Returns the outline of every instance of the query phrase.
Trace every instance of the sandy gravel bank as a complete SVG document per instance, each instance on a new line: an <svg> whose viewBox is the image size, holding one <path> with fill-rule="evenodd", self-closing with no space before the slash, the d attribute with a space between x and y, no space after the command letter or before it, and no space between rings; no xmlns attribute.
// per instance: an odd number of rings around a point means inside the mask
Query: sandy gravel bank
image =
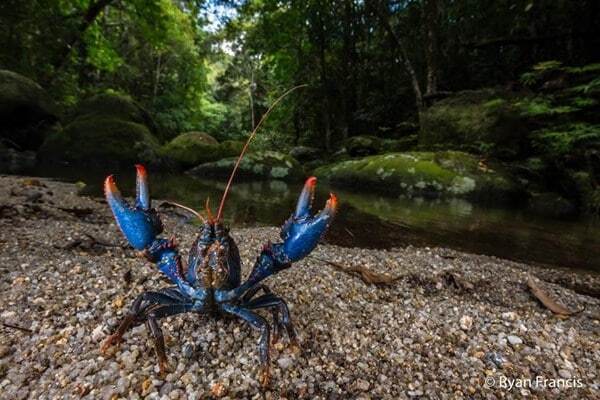
<svg viewBox="0 0 600 400"><path fill-rule="evenodd" d="M598 275L534 267L490 257L467 254L440 248L404 248L387 251L321 245L313 254L318 258L399 277L393 285L377 288L314 258L299 263L268 281L270 288L288 301L303 346L301 355L288 351L284 340L272 350L272 388L262 391L257 380L258 364L257 333L237 319L210 319L190 314L162 320L172 372L164 378L159 377L151 339L143 325L130 332L118 349L107 356L99 354L100 342L113 330L137 294L169 285L154 268L127 249L103 201L78 196L74 185L34 178L0 177L0 378L0 397L8 399L41 398L147 398L151 399L260 398L466 398L600 398L600 299L592 296L600 287ZM276 228L233 229L247 275L262 244L278 238ZM544 289L578 314L565 318L555 316L532 296L525 282L530 272ZM194 228L166 215L166 232L176 234L185 255L194 237Z"/></svg>

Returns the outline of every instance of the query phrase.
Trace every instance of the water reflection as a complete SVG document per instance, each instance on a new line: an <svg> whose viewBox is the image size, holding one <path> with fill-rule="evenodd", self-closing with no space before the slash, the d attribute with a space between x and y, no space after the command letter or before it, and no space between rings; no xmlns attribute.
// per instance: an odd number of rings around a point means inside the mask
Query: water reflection
<svg viewBox="0 0 600 400"><path fill-rule="evenodd" d="M531 262L538 262L567 267L600 270L600 224L582 219L575 221L556 220L534 216L522 210L502 209L478 206L461 199L443 200L391 198L365 193L360 194L336 190L341 207L336 221L326 238L328 242L346 246L385 248L403 246L408 244L453 247L472 252ZM237 226L262 225L279 225L290 215L302 186L302 182L292 184L274 180L262 182L235 182L228 199L224 215L227 223ZM153 197L176 201L197 209L204 209L205 202L209 197L213 210L217 208L226 182L195 179L184 174L172 175L152 173L151 178L151 189ZM37 171L38 175L51 176L73 181L83 181L87 184L86 193L95 196L101 196L104 171L84 171L69 169ZM132 195L135 188L134 171L127 171L117 175L119 186L126 195ZM324 183L320 183L315 200L316 210L323 206L328 196L328 186Z"/></svg>

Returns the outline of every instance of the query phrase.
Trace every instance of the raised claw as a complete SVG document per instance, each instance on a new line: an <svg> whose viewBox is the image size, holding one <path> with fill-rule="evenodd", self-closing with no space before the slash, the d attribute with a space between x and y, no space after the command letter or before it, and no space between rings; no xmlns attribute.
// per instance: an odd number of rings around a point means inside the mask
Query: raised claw
<svg viewBox="0 0 600 400"><path fill-rule="evenodd" d="M283 247L284 253L291 262L302 259L314 249L329 225L337 209L337 197L332 193L327 201L324 209L314 216L311 216L311 206L317 181L316 177L310 177L306 181L298 200L295 212L285 224L282 230L281 235L284 242Z"/></svg>
<svg viewBox="0 0 600 400"><path fill-rule="evenodd" d="M105 196L119 227L131 245L138 250L142 250L148 246L153 242L157 235L161 233L163 228L159 217L155 210L151 208L150 199L148 189L146 169L141 165L136 165L137 172L136 187L136 199L134 207L130 206L122 196L116 185L113 175L108 176L105 180L104 186Z"/></svg>

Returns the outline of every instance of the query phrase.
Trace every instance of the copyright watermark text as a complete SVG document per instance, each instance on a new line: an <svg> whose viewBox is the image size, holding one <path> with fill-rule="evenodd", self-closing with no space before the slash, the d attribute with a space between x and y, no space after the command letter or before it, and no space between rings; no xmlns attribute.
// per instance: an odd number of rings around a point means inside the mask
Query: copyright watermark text
<svg viewBox="0 0 600 400"><path fill-rule="evenodd" d="M512 378L504 376L495 377L491 376L485 377L485 386L489 388L496 388L505 389L509 391L516 389L564 389L581 388L585 386L582 380L577 378L570 378L566 379L560 378L548 378L541 376L537 376L534 378Z"/></svg>

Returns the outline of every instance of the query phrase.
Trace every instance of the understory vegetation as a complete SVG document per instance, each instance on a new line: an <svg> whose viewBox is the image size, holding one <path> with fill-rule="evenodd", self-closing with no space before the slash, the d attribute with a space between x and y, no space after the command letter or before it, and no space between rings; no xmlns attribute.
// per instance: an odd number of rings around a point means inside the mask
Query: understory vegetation
<svg viewBox="0 0 600 400"><path fill-rule="evenodd" d="M484 193L498 171L507 182L502 202L508 198L547 210L560 209L560 214L600 212L600 6L596 1L516 0L506 2L423 0L416 1L350 0L313 1L217 0L7 0L0 3L0 101L2 170L16 172L33 162L123 166L142 161L152 168L193 171L218 177L226 174L247 136L270 105L283 91L301 84L308 85L286 98L272 113L252 145L246 173L249 179L295 179L314 171L343 186L372 187L392 196L420 193L437 196L456 192L457 179L472 179L476 186L469 194ZM418 156L428 158L428 167L440 168L445 178L438 179L427 170L407 175L408 164L386 169L390 162ZM430 160L441 160L453 153L469 160L469 171L453 169Z"/></svg>

